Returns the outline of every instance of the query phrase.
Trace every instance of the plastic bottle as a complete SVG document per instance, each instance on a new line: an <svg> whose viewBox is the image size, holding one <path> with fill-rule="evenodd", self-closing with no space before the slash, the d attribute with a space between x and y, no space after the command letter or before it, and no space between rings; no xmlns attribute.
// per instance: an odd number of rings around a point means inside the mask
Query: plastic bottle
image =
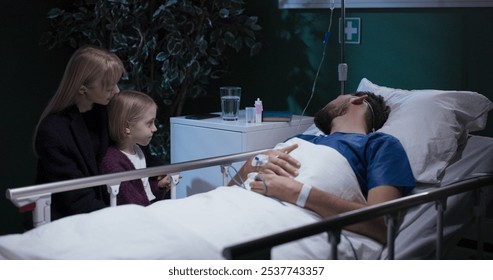
<svg viewBox="0 0 493 280"><path fill-rule="evenodd" d="M258 97L254 104L255 110L255 123L256 123L260 124L262 121L262 115L263 107L262 102Z"/></svg>

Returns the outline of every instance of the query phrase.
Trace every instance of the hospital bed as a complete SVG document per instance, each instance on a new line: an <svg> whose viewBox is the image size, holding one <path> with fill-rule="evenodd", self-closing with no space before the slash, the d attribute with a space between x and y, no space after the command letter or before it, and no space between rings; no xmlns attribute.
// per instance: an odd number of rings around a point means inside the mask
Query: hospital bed
<svg viewBox="0 0 493 280"><path fill-rule="evenodd" d="M108 185L109 190L115 199L119 182L132 179L163 174L177 175L181 171L217 165L225 167L262 152L258 151L112 174L7 190L7 197L20 208L36 203L33 217L37 228L22 234L0 236L0 258L9 259L262 259L414 259L445 258L448 251L475 222L478 226L478 247L480 252L483 242L492 238L482 235L485 211L493 184L493 138L470 134L485 127L487 114L493 105L485 96L472 92L440 91L408 91L379 86L363 78L357 90L374 92L385 97L392 109L389 119L381 131L392 134L401 141L408 154L418 186L412 195L385 203L323 219L298 207L251 192L240 187L219 187L214 190L185 198L158 202L146 207L131 205L119 206L49 222L49 207L52 193L104 184ZM341 229L350 224L383 214L386 218L389 238L385 247L367 237ZM313 127L304 133L321 133Z"/></svg>
<svg viewBox="0 0 493 280"><path fill-rule="evenodd" d="M224 253L229 259L246 259L250 258L263 259L271 259L271 249L281 244L323 232L330 232L334 235L332 245L336 246L341 239L340 230L348 225L374 217L385 216L388 229L388 239L387 244L378 256L379 259L444 259L455 249L458 242L468 232L473 232L473 237L477 242L475 250L476 254L472 257L481 258L485 255L483 249L485 242L493 242L492 228L484 228L493 225L485 223L485 218L487 204L492 204L491 193L493 189L493 138L469 135L467 142L460 150L460 159L445 169L446 173L440 184L428 184L418 183L417 187L413 194L390 202L342 214L335 217L302 227L253 240L225 248ZM338 253L337 248L331 248L331 258L337 258ZM404 218L399 222L399 214L403 214ZM354 253L356 259L359 253Z"/></svg>

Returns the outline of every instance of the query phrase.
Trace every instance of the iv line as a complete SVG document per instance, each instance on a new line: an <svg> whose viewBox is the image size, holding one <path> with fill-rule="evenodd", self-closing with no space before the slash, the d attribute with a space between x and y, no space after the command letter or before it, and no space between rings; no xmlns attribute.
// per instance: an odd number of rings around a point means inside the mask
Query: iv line
<svg viewBox="0 0 493 280"><path fill-rule="evenodd" d="M319 64L312 86L311 94L309 99L305 107L304 108L300 117L298 128L298 130L301 125L301 122L304 115L309 105L310 104L315 92L316 85L323 62L325 58L326 51L326 47L331 33L331 29L332 23L333 13L335 5L335 0L331 0L330 7L331 12L330 13L329 27L325 33L323 44L324 42L322 57Z"/></svg>

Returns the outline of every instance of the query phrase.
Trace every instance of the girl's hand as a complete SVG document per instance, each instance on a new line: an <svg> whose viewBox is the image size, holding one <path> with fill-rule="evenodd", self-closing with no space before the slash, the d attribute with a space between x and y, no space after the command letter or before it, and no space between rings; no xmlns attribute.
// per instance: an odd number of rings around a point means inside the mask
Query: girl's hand
<svg viewBox="0 0 493 280"><path fill-rule="evenodd" d="M171 176L167 175L163 176L159 176L158 179L158 187L167 191L169 191L171 187Z"/></svg>

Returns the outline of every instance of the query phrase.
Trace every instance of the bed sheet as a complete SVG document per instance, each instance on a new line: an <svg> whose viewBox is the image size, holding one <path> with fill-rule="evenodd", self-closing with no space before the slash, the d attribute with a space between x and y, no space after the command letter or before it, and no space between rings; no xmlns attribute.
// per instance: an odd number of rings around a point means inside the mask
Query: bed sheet
<svg viewBox="0 0 493 280"><path fill-rule="evenodd" d="M285 203L251 192L239 187L220 187L212 191L192 196L188 198L159 202L147 207L128 205L105 209L88 214L77 215L59 220L22 234L7 235L0 238L0 258L11 259L189 259L222 259L222 251L225 247L314 222L318 220L315 216L293 205ZM274 248L272 255L273 259L327 259L330 249L326 234L321 234ZM339 249L341 258L352 258L353 250L359 252L361 258L376 258L380 252L381 246L365 237L346 232Z"/></svg>
<svg viewBox="0 0 493 280"><path fill-rule="evenodd" d="M68 217L42 226L26 233L0 237L0 255L4 258L25 259L209 259L221 259L223 248L319 221L320 217L314 213L298 206L276 200L235 186L236 187L219 187L215 190L181 199L161 201L146 207L127 205L104 209L93 213ZM342 198L357 201L363 198L353 171L347 160L334 149L320 145L316 145L300 139L293 139L299 146L293 154L306 168L297 179L305 183L318 186ZM331 250L325 233L274 248L272 257L276 259L327 259ZM357 258L372 259L378 257L382 246L366 237L343 231L338 257L345 259ZM338 166L328 170L323 166Z"/></svg>
<svg viewBox="0 0 493 280"><path fill-rule="evenodd" d="M194 195L185 199L162 201L147 207L132 205L125 205L61 219L22 234L0 236L0 258L9 259L209 259L223 259L222 250L226 247L319 221L319 217L313 213L288 203L283 203L238 187L220 187L212 191ZM426 259L434 252L436 213L432 203L410 209L407 213L395 242L396 259ZM493 138L477 136L470 136L466 145L458 152L457 161L448 167L442 180L442 185L478 172L493 172ZM330 247L326 233L310 237L273 248L272 259L329 259ZM340 259L385 259L387 252L382 250L382 246L369 238L344 231L338 250ZM446 215L445 240L451 241L472 217L472 197L469 193L449 198ZM422 191L440 186L421 185L415 191Z"/></svg>
<svg viewBox="0 0 493 280"><path fill-rule="evenodd" d="M400 228L399 233L395 241L395 259L425 259L434 258L436 237L436 220L437 214L434 203L427 203L410 209L407 211ZM472 176L486 173L493 174L493 138L489 137L474 135L469 135L466 143L460 147L451 165L446 168L440 183L432 185L428 184L419 184L414 192L422 192L449 184ZM473 192L468 192L449 197L447 201L446 210L444 214L444 249L451 248L468 229L474 218L474 207L475 200ZM383 249L381 258L386 259L388 254L387 249Z"/></svg>

